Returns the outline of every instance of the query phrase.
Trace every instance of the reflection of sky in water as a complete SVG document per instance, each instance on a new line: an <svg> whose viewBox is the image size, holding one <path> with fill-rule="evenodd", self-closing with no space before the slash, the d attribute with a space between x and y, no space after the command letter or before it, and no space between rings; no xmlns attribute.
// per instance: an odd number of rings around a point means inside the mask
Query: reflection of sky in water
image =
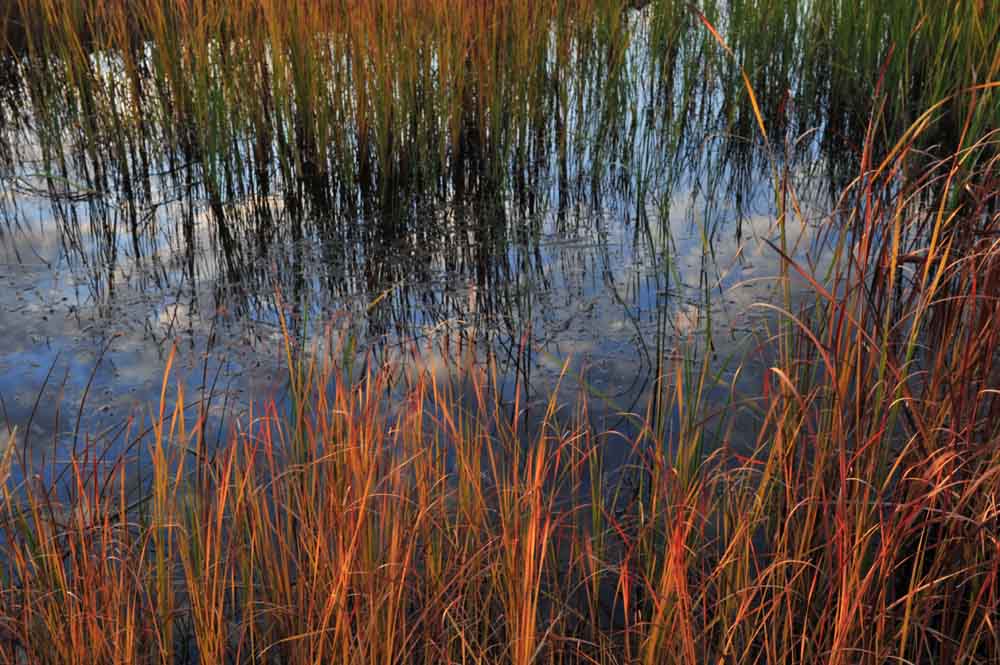
<svg viewBox="0 0 1000 665"><path fill-rule="evenodd" d="M282 343L274 294L280 288L292 324L318 335L331 319L357 334L360 349L375 343L389 357L442 373L450 366L437 353L443 347L456 354L473 339L479 360L492 352L506 378L505 391L519 383L531 400L549 394L568 364L559 397L567 402L580 395L584 375L592 412L597 419L626 410L640 410L654 378L658 356L671 360L682 347L697 357L708 350L716 366L740 364L751 345L755 321L768 316L753 303L777 301L778 255L764 242L778 240L770 179L762 172L736 196L723 185L731 173L712 147L718 137L702 137L682 151L660 117L646 112L655 102L643 82L654 77L638 36L626 56L631 76L622 79L631 103L617 127L632 150L627 160L596 148L608 118L570 102L565 120L571 129L565 182L586 182L595 165L625 184L593 196L565 192L553 150L545 182L536 183L548 205L526 213L509 200L490 212L443 205L419 212L402 237L378 237L370 223L348 218L328 233L309 226L298 244L288 239L288 214L277 197L228 204L225 211L235 228L252 228L264 208L281 231L258 243L251 232L240 238L235 268L243 279L242 292L229 287L232 268L221 267L219 241L207 206L188 207L177 180L153 181L152 202L139 212L142 234L137 261L121 199L113 193L97 207L83 202L50 204L40 158L29 137L18 147L21 172L0 182L0 424L28 426L34 449L49 451L55 437L65 453L86 391L81 431L102 432L134 413L149 416L159 399L162 374L171 343L179 345L174 377L183 377L188 401L214 387L213 411L283 393ZM814 235L820 220L812 217L805 226L789 223L788 242L797 258L820 264ZM569 82L566 99L594 98L594 80ZM803 173L798 182L804 202L823 200ZM759 377L750 366L740 376L740 385L751 391ZM195 247L189 256L181 228L189 218ZM81 194L78 183L55 182L55 188ZM100 239L113 227L113 253Z"/></svg>
<svg viewBox="0 0 1000 665"><path fill-rule="evenodd" d="M484 285L470 268L437 253L409 258L421 267L414 273L423 281L406 280L406 260L389 268L381 281L344 272L337 288L327 288L341 266L330 266L318 240L303 247L272 247L266 259L275 265L276 281L289 301L289 281L281 262L296 254L301 275L299 302L305 302L314 333L342 311L352 312L361 344L379 343L399 359L415 347L425 368L444 370L434 355L447 338L454 353L459 339L476 339L479 358L490 347L508 376L508 388L519 380L531 400L550 392L568 362L560 396L568 402L580 394L579 376L585 375L592 411L598 415L640 409L654 376L659 341L668 360L684 344L698 353L707 348L706 330L711 319L711 350L717 363L743 357L755 318L765 316L753 303L777 300L778 255L763 242L778 238L765 184L742 218L742 236L738 241L733 221L738 211L693 192L673 195L665 218L650 204L646 220L638 224L627 205L598 212L576 204L561 217L554 208L544 213L536 236L508 246L502 277ZM206 215L197 215L196 281L192 284L167 240L140 263L122 258L114 270L114 296L95 284L94 271L64 245L47 201L22 195L0 243L0 386L6 422L24 428L31 419L33 447L49 450L57 429L65 446L75 426L78 406L90 382L81 430L98 433L130 414L150 414L159 398L162 373L171 340L179 344L175 376L184 376L189 400L198 397L205 376L219 394L213 402L217 414L225 404L245 404L247 393L261 398L282 394L281 339L272 290L235 295L217 289L219 276ZM789 245L798 244L798 257L813 249L816 220L788 229ZM395 323L373 328L360 316L367 312ZM499 310L483 301L501 296L508 305ZM90 230L81 223L81 237L88 243ZM753 384L753 372L744 372L742 381ZM416 347L397 345L416 338Z"/></svg>

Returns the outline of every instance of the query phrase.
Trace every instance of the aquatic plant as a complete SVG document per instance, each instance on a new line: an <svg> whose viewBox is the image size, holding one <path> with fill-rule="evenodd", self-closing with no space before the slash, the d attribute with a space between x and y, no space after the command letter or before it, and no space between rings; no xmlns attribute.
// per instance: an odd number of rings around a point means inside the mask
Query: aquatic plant
<svg viewBox="0 0 1000 665"><path fill-rule="evenodd" d="M752 394L724 385L703 348L672 358L658 339L656 397L620 431L597 430L588 420L586 395L571 412L552 393L539 403L519 391L505 399L495 366L456 362L457 382L372 361L361 371L283 319L289 399L261 399L217 447L207 444L204 404L191 406L169 358L158 405L130 420L117 455L92 433L54 473L38 474L10 432L0 467L0 661L14 663L174 662L777 663L1000 662L1000 511L1000 248L995 17L970 1L956 20L932 5L821 2L707 3L697 11L660 1L645 10L664 78L683 104L652 120L680 127L692 120L697 88L723 91L725 127L763 150L733 155L737 167L751 159L772 175L776 229L808 224L788 169L799 130L815 126L836 140L860 136L838 204L821 223L831 260L813 263L778 233L780 302L758 304L776 315L754 331L759 343L742 362L766 368ZM290 189L289 209L398 205L398 192L476 192L477 206L508 201L482 195L494 184L531 180L531 161L551 161L556 180L570 181L573 150L606 156L631 130L617 113L633 95L623 43L633 33L619 3L212 3L61 3L46 1L5 16L6 28L37 20L17 44L39 76L27 80L52 198L92 201L97 216L113 210L105 199L115 192L134 223L154 188L148 175L167 165L167 181L207 202L223 244L234 229L231 199ZM588 135L574 135L566 68L582 71L584 96L608 96ZM864 112L842 107L856 81L838 60L859 37L875 104ZM794 130L784 89L827 90L834 113ZM801 308L786 294L795 280L812 295ZM736 445L736 429L752 432L753 446ZM706 395L721 388L731 395L721 407Z"/></svg>
<svg viewBox="0 0 1000 665"><path fill-rule="evenodd" d="M70 461L64 484L48 486L26 473L23 485L4 484L0 657L9 662L507 662L885 662L993 663L1000 655L996 623L1000 611L997 491L1000 486L997 371L1000 325L997 192L970 188L997 167L972 155L992 150L996 134L985 134L914 181L902 179L916 129L887 153L865 153L863 173L829 221L841 256L827 276L789 259L787 278L807 281L816 301L760 340L768 365L757 395L734 395L716 441L702 394L706 373L693 357L665 364L657 408L675 419L647 412L633 438L589 427L585 401L571 414L550 399L537 422L525 422L523 397L504 403L489 369L463 368L468 393L430 374L414 376L399 399L398 376L389 365L349 378L330 352L311 353L289 340L290 408L261 403L216 450L201 444L202 419L185 411L183 394L168 409L172 367L167 365L160 408L133 421L128 439L152 451L148 468L139 468L125 456L101 460L96 439ZM728 444L734 426L756 428L758 445L747 451ZM626 473L608 474L608 458L625 454ZM940 191L937 205L926 207L918 189Z"/></svg>

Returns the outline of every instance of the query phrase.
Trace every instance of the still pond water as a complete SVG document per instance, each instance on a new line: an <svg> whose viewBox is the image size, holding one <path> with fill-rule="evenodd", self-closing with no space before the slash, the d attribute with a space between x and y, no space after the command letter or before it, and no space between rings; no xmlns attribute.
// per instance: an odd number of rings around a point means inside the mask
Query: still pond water
<svg viewBox="0 0 1000 665"><path fill-rule="evenodd" d="M779 241L773 177L765 159L751 160L754 169L737 168L726 157L734 138L704 125L689 129L682 140L654 120L656 101L642 84L644 53L640 38L630 48L630 98L620 130L629 158L600 172L614 174L593 185L594 154L586 149L548 158L527 188L495 187L488 195L449 191L406 203L404 228L386 232L378 207L303 225L288 188L225 197L226 219L257 230L265 219L277 232L219 237L217 210L176 174L147 173L149 191L138 213L121 190L91 191L87 173L54 174L34 119L50 110L25 105L17 128L4 133L13 158L0 177L0 430L16 425L40 462L63 459L88 436L116 446L122 439L121 424L130 416L149 417L159 400L166 357L177 346L174 380L184 381L190 402L210 396L214 430L224 429L255 400L286 395L279 306L293 328L316 340L325 333L408 368L424 368L443 376L450 371L444 356L495 360L508 395L518 386L530 399L545 398L557 386L567 404L586 394L593 419L602 427L620 427L620 412L642 410L661 365L682 356L697 363L707 356L720 375L710 399L728 399L731 390L752 392L760 383L756 346L774 317L756 303L782 303L779 256L767 243ZM786 243L797 258L816 266L826 261L825 217L832 208L822 151L805 139L780 166L797 193L801 214L786 227ZM593 114L583 104L565 120L570 134L585 135ZM568 85L569 98L586 91ZM792 280L793 298L805 291Z"/></svg>

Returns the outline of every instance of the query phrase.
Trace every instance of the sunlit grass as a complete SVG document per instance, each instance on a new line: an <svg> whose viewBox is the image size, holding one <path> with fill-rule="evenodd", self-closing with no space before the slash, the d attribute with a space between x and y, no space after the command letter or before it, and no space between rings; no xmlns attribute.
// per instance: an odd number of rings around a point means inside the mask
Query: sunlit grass
<svg viewBox="0 0 1000 665"><path fill-rule="evenodd" d="M756 394L733 401L727 420L749 401L757 414L755 450L738 450L723 439L703 448L709 406L700 396L707 373L693 356L665 366L657 408L631 436L593 430L582 403L570 413L551 400L536 423L523 422L524 402L502 403L490 369L466 368L468 395L430 374L417 374L402 390L390 364L349 379L331 356L289 343L290 405L260 404L234 427L224 445L210 452L199 447L201 420L166 404L185 402L166 368L162 406L132 428L150 452L147 470L81 453L70 466L67 485L47 488L37 479L5 483L0 655L9 662L503 662L923 662L986 663L998 660L1000 452L997 448L1000 248L996 239L996 192L951 208L949 189L983 176L961 173L962 153L935 166L919 184L898 180L899 166L913 142L904 142L855 182L859 203L830 218L845 231L835 272L821 283L808 265L789 264L788 277L813 284L815 305L793 314L765 348L782 343ZM919 187L943 178L942 208L909 205ZM631 460L628 474L605 474L610 452ZM138 497L129 475L148 471L152 480ZM989 150L989 134L968 150Z"/></svg>

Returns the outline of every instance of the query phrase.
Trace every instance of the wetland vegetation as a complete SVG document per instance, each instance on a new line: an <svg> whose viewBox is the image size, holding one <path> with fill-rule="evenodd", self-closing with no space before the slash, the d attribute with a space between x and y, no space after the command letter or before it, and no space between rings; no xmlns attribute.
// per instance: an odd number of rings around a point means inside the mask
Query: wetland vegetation
<svg viewBox="0 0 1000 665"><path fill-rule="evenodd" d="M1000 663L1000 9L993 0L650 0L294 0L12 0L0 8L0 663Z"/></svg>

